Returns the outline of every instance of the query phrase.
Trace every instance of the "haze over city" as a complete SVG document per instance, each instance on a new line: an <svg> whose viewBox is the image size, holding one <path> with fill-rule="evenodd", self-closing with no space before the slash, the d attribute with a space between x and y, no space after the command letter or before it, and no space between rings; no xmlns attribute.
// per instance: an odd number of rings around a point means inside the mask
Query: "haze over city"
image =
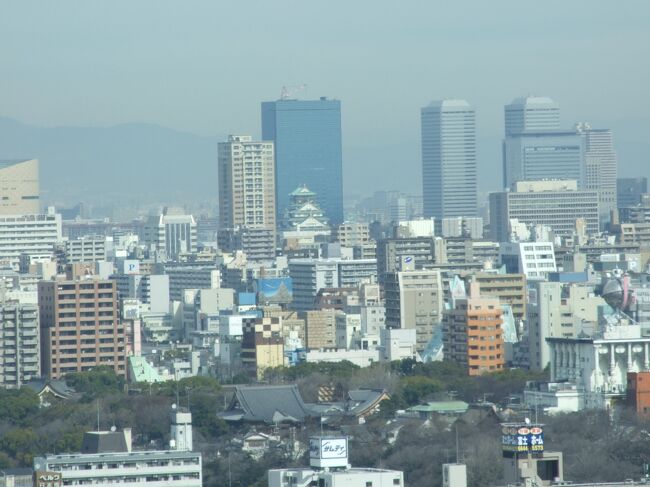
<svg viewBox="0 0 650 487"><path fill-rule="evenodd" d="M476 107L479 190L498 190L503 132L503 106L517 96L533 94L550 96L560 103L562 126L569 128L578 120L613 129L620 175L648 174L650 64L644 61L648 58L650 5L644 1L628 1L614 7L604 2L440 2L302 2L298 1L188 2L181 7L177 2L145 0L136 2L6 2L0 21L0 60L2 67L0 115L37 127L67 127L68 135L55 144L47 144L48 134L9 126L27 139L0 137L8 157L29 157L31 148L47 148L41 158L44 195L52 194L53 202L76 203L71 198L97 198L97 177L102 175L118 194L121 179L129 194L131 188L124 174L129 168L140 178L140 167L162 167L164 171L147 190L155 200L161 194L177 194L179 199L212 198L207 180L216 178L214 145L232 132L260 136L259 102L278 99L282 86L307 85L294 93L298 99L335 98L342 101L344 192L351 197L367 195L378 189L417 192L419 185L412 178L420 173L419 108L438 98L465 98ZM189 145L184 137L139 127L121 127L93 152L87 139L102 140L102 135L86 129L142 122L197 135ZM94 191L63 195L59 187L58 166L75 170L80 181ZM173 173L194 168L210 176L197 183ZM107 165L119 168L120 177L106 173ZM161 139L170 146L158 151Z"/></svg>
<svg viewBox="0 0 650 487"><path fill-rule="evenodd" d="M0 487L386 487L648 487L650 475L650 1L410 1L224 0L0 1Z"/></svg>

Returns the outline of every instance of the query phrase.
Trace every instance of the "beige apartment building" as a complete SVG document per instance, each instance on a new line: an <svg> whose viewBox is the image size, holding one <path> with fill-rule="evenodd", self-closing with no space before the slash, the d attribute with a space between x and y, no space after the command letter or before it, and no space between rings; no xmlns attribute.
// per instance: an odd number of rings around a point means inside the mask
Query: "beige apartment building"
<svg viewBox="0 0 650 487"><path fill-rule="evenodd" d="M416 349L420 352L424 350L432 338L435 330L440 325L443 308L443 289L440 271L436 269L423 270L415 270L412 264L410 267L402 266L404 270L385 274L385 305L386 309L385 320L386 328L416 329Z"/></svg>
<svg viewBox="0 0 650 487"><path fill-rule="evenodd" d="M253 141L251 136L243 135L230 135L227 142L218 143L219 212L219 224L221 229L232 229L238 227L245 227L253 229L261 229L276 230L275 173L274 148L273 142Z"/></svg>
<svg viewBox="0 0 650 487"><path fill-rule="evenodd" d="M18 160L0 160L0 215L18 215L37 214L40 212L39 171L39 161L36 159L20 159Z"/></svg>
<svg viewBox="0 0 650 487"><path fill-rule="evenodd" d="M526 278L524 274L508 273L501 274L495 273L476 273L474 276L475 281L479 284L481 295L487 297L493 297L498 298L500 303L510 305L512 309L513 315L516 321L524 320L526 316L527 288L526 283Z"/></svg>
<svg viewBox="0 0 650 487"><path fill-rule="evenodd" d="M331 308L330 309L314 310L306 311L299 314L299 317L305 320L305 329L306 347L313 350L322 349L331 349L336 348L336 316L340 311Z"/></svg>
<svg viewBox="0 0 650 487"><path fill-rule="evenodd" d="M126 334L119 315L117 290L115 281L96 279L40 281L38 287L38 301L41 324L42 368L43 375L52 379L59 379L68 373L86 371L98 366L108 366L113 368L118 375L126 376L125 359Z"/></svg>

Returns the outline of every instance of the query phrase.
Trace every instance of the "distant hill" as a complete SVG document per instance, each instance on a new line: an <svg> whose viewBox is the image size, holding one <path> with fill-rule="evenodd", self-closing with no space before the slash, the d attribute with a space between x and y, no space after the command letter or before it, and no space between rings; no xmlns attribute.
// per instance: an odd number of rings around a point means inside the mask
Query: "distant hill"
<svg viewBox="0 0 650 487"><path fill-rule="evenodd" d="M152 124L126 124L109 127L38 127L25 124L13 119L0 117L0 158L39 158L42 201L69 204L79 201L99 203L165 201L176 203L200 201L217 198L217 144L223 137L204 137L177 131Z"/></svg>

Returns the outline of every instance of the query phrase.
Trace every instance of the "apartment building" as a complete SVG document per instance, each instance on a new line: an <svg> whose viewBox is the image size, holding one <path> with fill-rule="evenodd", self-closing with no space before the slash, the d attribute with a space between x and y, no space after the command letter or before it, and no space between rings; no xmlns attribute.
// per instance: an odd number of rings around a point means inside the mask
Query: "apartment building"
<svg viewBox="0 0 650 487"><path fill-rule="evenodd" d="M480 295L479 283L471 282L468 297L455 300L455 307L443 312L443 340L444 360L454 362L464 367L471 376L502 370L505 363L504 345L502 325L502 310L498 299Z"/></svg>
<svg viewBox="0 0 650 487"><path fill-rule="evenodd" d="M125 357L126 333L119 314L117 287L115 281L98 279L76 280L42 281L38 283L38 302L39 306L42 348L41 363L43 375L53 379L59 379L68 373L86 371L98 366L108 366L113 368L118 375L126 376Z"/></svg>
<svg viewBox="0 0 650 487"><path fill-rule="evenodd" d="M22 304L17 301L0 303L0 387L18 388L41 375L39 335L38 306L31 304Z"/></svg>

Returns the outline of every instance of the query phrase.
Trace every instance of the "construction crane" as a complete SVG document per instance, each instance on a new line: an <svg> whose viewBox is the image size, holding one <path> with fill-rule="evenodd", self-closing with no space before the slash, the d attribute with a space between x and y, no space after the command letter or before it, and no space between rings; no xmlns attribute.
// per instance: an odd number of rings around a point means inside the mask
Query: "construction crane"
<svg viewBox="0 0 650 487"><path fill-rule="evenodd" d="M305 89L307 86L306 84L300 84L302 85L288 86L283 86L281 92L280 99L283 100L287 100L291 98L294 94L300 91Z"/></svg>

